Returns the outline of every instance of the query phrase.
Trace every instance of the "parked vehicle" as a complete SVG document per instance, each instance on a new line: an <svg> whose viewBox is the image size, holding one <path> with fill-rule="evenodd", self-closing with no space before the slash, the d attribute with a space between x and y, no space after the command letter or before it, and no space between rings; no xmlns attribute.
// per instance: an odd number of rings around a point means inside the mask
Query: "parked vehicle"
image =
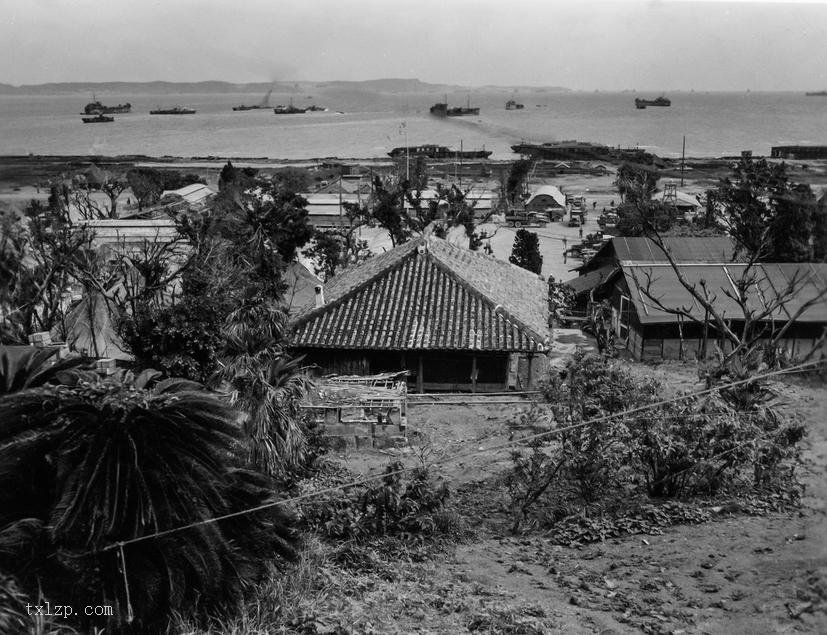
<svg viewBox="0 0 827 635"><path fill-rule="evenodd" d="M548 216L535 212L528 212L521 210L511 210L506 213L505 219L507 224L512 227L533 226L537 226L544 227L548 224L549 220Z"/></svg>

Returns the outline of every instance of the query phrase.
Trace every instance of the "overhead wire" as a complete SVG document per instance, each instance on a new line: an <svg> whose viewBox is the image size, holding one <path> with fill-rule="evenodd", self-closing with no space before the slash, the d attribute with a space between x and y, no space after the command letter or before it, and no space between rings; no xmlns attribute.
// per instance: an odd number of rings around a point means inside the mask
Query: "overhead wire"
<svg viewBox="0 0 827 635"><path fill-rule="evenodd" d="M504 449L590 425L642 412L665 405L713 393L725 389L780 375L787 374L823 363L821 359L796 366L765 373L698 391L678 395L667 399L663 399L627 410L540 432L479 449L440 458L429 463L429 467L440 465L481 454ZM339 484L287 498L211 518L117 542L89 552L83 555L92 555L122 548L128 545L155 539L190 529L265 510L273 507L286 505L340 491L389 477L403 474L418 469L416 465L367 475L346 483Z"/></svg>

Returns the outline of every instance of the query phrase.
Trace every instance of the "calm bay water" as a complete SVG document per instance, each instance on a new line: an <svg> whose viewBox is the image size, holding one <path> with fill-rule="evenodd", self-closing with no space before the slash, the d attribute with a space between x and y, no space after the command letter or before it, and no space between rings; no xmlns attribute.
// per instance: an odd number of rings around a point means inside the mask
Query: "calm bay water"
<svg viewBox="0 0 827 635"><path fill-rule="evenodd" d="M116 116L112 124L82 124L80 113L91 96L82 94L0 96L0 154L143 154L153 156L233 156L305 159L323 157L384 157L392 147L404 146L403 121L410 145L432 143L460 148L493 150L493 158L513 158L511 144L524 140L536 142L575 139L625 147L642 146L662 156L680 157L682 137L686 135L686 156L734 155L745 149L767 155L772 144L827 144L827 98L793 93L672 93L672 107L635 110L633 101L636 96L657 96L626 93L560 93L527 90L516 95L504 90L478 90L470 93L471 105L482 108L478 117L439 119L428 114L429 105L444 98L442 93L429 92L391 94L327 89L323 92L291 95L296 105L306 106L314 103L330 111L291 115L275 115L271 109L232 112L232 105L256 103L262 96L248 94L97 94L106 105L130 101L134 112ZM149 116L150 109L177 105L198 109L194 116ZM505 111L505 101L513 97L526 105L524 110ZM465 105L469 93L448 94L451 105ZM288 103L289 95L272 95L270 104Z"/></svg>

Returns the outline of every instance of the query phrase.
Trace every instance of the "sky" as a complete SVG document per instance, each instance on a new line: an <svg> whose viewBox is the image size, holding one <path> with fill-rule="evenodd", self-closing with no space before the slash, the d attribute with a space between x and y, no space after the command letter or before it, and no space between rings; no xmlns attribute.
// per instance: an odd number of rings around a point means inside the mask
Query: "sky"
<svg viewBox="0 0 827 635"><path fill-rule="evenodd" d="M221 80L239 82L357 80L397 77L468 86L562 86L578 90L827 90L827 0L762 2L589 0L0 0L0 82L17 85L51 82Z"/></svg>

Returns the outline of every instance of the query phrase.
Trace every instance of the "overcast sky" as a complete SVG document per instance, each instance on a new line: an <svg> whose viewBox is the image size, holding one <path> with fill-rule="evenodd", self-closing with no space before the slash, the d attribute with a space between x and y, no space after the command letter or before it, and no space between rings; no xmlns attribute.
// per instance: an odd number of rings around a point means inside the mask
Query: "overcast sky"
<svg viewBox="0 0 827 635"><path fill-rule="evenodd" d="M560 86L586 90L600 89L793 90L827 89L827 2L691 2L485 0L0 0L0 82L18 85L64 81L197 81L213 79L241 82L281 80L354 80L404 76L437 83Z"/></svg>

